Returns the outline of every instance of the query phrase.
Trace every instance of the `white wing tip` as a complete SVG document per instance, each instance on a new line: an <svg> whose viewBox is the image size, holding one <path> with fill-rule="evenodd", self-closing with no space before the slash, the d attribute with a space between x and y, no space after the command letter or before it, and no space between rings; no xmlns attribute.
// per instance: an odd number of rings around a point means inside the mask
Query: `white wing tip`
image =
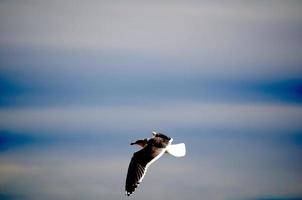
<svg viewBox="0 0 302 200"><path fill-rule="evenodd" d="M134 192L129 192L127 191L126 190L125 195L129 196Z"/></svg>

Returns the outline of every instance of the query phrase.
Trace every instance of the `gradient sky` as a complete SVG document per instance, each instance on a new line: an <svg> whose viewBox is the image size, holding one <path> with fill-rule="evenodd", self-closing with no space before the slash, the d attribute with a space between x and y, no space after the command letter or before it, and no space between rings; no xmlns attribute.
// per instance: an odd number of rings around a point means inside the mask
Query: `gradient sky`
<svg viewBox="0 0 302 200"><path fill-rule="evenodd" d="M61 0L57 1L17 0L0 0L0 200L37 200L124 199L124 184L129 161L136 148L128 145L133 140L150 137L152 129L174 137L174 142L186 142L188 155L184 158L176 158L166 155L150 168L144 181L131 199L159 199L256 200L302 200L302 192L302 2L298 1L177 1L122 1L118 0L82 1Z"/></svg>

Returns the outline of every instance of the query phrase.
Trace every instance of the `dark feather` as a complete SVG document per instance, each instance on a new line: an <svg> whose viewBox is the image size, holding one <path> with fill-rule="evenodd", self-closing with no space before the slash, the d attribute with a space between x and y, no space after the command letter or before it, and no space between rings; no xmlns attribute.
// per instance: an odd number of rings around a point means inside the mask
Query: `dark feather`
<svg viewBox="0 0 302 200"><path fill-rule="evenodd" d="M149 163L165 149L169 142L170 138L162 134L159 135L161 136L156 136L148 140L147 144L144 148L139 151L134 153L129 165L126 181L126 187L125 185L126 194L129 196L133 193L140 183L140 180L144 175L147 169Z"/></svg>

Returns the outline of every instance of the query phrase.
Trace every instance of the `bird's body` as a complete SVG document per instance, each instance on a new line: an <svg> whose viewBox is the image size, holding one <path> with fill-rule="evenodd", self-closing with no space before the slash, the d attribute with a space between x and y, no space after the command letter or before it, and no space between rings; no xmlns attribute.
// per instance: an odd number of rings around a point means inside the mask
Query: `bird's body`
<svg viewBox="0 0 302 200"><path fill-rule="evenodd" d="M153 132L153 137L149 139L139 140L138 140L130 145L135 144L136 144L144 148L134 153L129 165L126 181L126 187L125 185L126 195L130 196L138 186L141 182L149 166L158 159L166 152L171 152L167 151L168 148L171 144L173 140L173 139L163 134ZM183 147L182 151L184 151L183 156L185 153L185 147Z"/></svg>

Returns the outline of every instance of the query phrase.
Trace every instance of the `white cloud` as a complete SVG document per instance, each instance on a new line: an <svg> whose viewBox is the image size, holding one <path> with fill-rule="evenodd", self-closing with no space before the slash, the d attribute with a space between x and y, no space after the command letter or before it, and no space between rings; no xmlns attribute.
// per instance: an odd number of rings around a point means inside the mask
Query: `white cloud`
<svg viewBox="0 0 302 200"><path fill-rule="evenodd" d="M234 73L257 74L269 75L273 73L283 74L287 73L294 74L302 71L296 66L301 64L300 30L297 26L301 23L301 4L296 2L281 1L267 4L242 2L215 3L207 1L201 2L148 2L96 1L81 3L73 3L69 1L49 2L40 2L30 1L26 3L21 2L13 3L2 2L0 16L0 22L3 29L0 39L1 43L6 45L68 49L93 50L101 50L107 52L130 52L134 54L138 53L163 59L168 63L172 60L183 63L183 68L187 68L204 73L215 73L220 70L230 75ZM159 68L165 68L162 64Z"/></svg>
<svg viewBox="0 0 302 200"><path fill-rule="evenodd" d="M114 130L142 130L140 129L150 130L158 128L162 129L194 127L216 127L245 128L269 130L296 130L301 128L302 111L302 107L293 105L249 104L200 104L187 102L189 103L175 103L144 106L94 106L46 107L12 108L2 108L0 111L0 128L4 130L15 130L24 131L29 130L60 131L58 130L81 131L87 133L87 131Z"/></svg>

